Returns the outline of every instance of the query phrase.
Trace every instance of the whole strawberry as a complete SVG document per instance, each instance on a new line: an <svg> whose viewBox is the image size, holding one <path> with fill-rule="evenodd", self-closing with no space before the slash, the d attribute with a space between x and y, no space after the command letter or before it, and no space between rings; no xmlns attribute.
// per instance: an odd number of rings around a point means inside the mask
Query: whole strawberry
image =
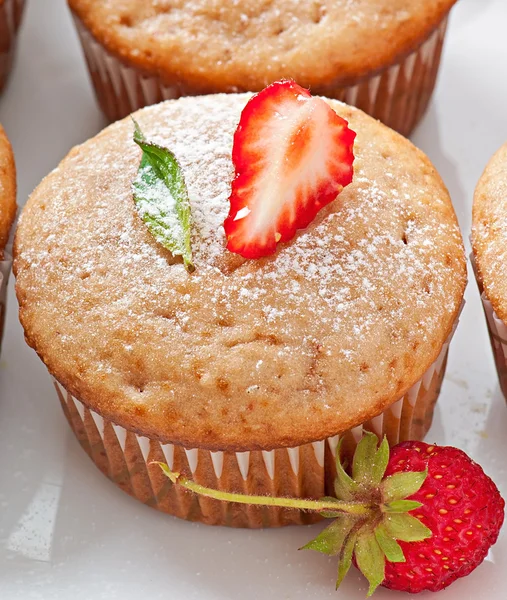
<svg viewBox="0 0 507 600"><path fill-rule="evenodd" d="M405 557L404 563L386 563L384 586L394 590L400 590L415 593L425 590L438 591L448 586L457 579L467 575L484 561L489 549L496 541L504 519L504 501L495 485L478 464L474 463L464 452L455 448L434 446L419 442L405 442L392 449L386 473L386 477L401 472L427 470L428 475L423 485L410 499L421 502L421 507L412 514L432 531L432 537L417 543L399 542Z"/></svg>
<svg viewBox="0 0 507 600"><path fill-rule="evenodd" d="M321 533L303 548L338 557L338 588L353 562L369 581L368 597L372 595L379 585L392 589L414 593L441 590L457 579L467 575L483 561L489 549L496 541L504 519L504 501L492 480L463 452L455 448L432 446L419 442L404 442L390 450L386 438L379 444L375 434L366 433L357 446L349 474L342 463L340 455L341 443L337 449L336 462L335 497L326 497L319 500L246 495L219 491L201 486L161 464L161 468L174 484L178 484L195 493L220 500L251 505L276 506L316 512L333 520Z"/></svg>

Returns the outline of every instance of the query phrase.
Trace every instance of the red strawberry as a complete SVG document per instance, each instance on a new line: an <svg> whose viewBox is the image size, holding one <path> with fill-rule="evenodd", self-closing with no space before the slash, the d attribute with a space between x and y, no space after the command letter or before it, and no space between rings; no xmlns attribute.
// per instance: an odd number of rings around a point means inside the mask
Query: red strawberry
<svg viewBox="0 0 507 600"><path fill-rule="evenodd" d="M281 81L272 84L251 98L244 109L234 137L232 156L236 174L232 184L229 215L224 223L228 249L247 258L258 258L275 252L277 243L289 241L299 229L307 227L319 210L334 200L344 187L352 182L353 145L356 134L348 127L348 123L334 112L324 100L311 96L309 92L292 81Z"/></svg>
<svg viewBox="0 0 507 600"><path fill-rule="evenodd" d="M418 442L405 442L393 448L385 476L400 472L428 470L428 476L421 488L409 498L421 502L422 506L412 514L432 531L432 537L416 543L400 542L406 561L402 563L387 563L383 585L391 589L416 593L424 590L437 591L443 589L459 578L467 575L482 563L490 548L496 541L504 519L504 501L495 485L478 464L474 463L464 452L455 448L433 446Z"/></svg>
<svg viewBox="0 0 507 600"><path fill-rule="evenodd" d="M421 442L406 442L394 447L391 456L386 438L379 444L375 434L366 433L358 445L351 466L351 475L346 473L341 462L339 445L337 451L335 489L336 497L328 497L317 500L243 495L206 488L161 465L164 472L172 481L198 494L224 501L245 504L282 507L319 512L322 516L334 519L318 536L304 547L329 555L337 555L339 560L337 586L341 583L353 561L369 581L369 597L380 584L391 589L416 593L424 590L439 591L459 578L467 575L483 561L489 549L496 541L504 519L505 503L492 480L463 451L448 447L430 446Z"/></svg>

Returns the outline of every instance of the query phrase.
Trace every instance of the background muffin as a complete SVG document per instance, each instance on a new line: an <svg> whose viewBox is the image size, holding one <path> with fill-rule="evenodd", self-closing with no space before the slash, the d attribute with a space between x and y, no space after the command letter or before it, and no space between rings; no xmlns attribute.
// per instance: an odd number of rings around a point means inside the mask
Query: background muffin
<svg viewBox="0 0 507 600"><path fill-rule="evenodd" d="M435 84L448 15L456 0L356 0L352 3L346 0L292 0L225 2L172 0L140 2L136 0L69 0L100 105L109 119L116 120L145 105L180 96L222 92L259 91L273 81L283 77L295 79L314 93L343 100L364 110L405 135L409 134L425 112Z"/></svg>
<svg viewBox="0 0 507 600"><path fill-rule="evenodd" d="M472 242L475 267L493 352L502 390L507 399L507 144L497 152L487 166L477 186L474 196Z"/></svg>
<svg viewBox="0 0 507 600"><path fill-rule="evenodd" d="M25 0L0 0L0 93L5 86L12 66L16 45L16 40L19 26L21 22Z"/></svg>
<svg viewBox="0 0 507 600"><path fill-rule="evenodd" d="M201 483L223 489L306 497L323 496L334 475L334 454L340 435L351 449L365 428L388 436L390 442L423 437L429 427L445 366L447 347L460 310L466 278L461 238L448 193L428 159L405 139L355 109L330 101L331 106L357 131L354 182L305 229L272 256L250 261L226 251L223 227L233 173L231 157L233 135L249 95L220 95L174 100L139 112L136 116L146 137L173 150L182 166L192 206L195 273L191 274L152 238L133 205L132 186L141 156L132 139L133 127L130 119L117 123L72 152L37 188L24 210L16 236L15 265L20 315L27 339L49 369L68 420L81 443L102 471L124 490L160 510L205 523L255 527L307 522L311 516L282 510L238 507L191 496L172 485L150 461L163 460Z"/></svg>
<svg viewBox="0 0 507 600"><path fill-rule="evenodd" d="M11 256L5 251L7 246L12 225L14 221L16 213L16 173L13 153L11 146L3 129L0 125L0 347L2 342L5 316L7 285L11 267Z"/></svg>

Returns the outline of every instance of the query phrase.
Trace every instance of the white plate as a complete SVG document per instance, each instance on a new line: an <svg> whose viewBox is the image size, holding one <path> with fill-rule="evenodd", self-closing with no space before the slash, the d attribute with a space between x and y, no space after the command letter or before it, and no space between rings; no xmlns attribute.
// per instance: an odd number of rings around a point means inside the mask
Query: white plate
<svg viewBox="0 0 507 600"><path fill-rule="evenodd" d="M135 600L142 598L170 600L339 599L353 600L365 598L366 584L354 570L338 593L334 592L335 560L296 549L317 532L319 526L250 532L193 525L158 513L127 497L101 475L71 435L41 362L23 342L11 281L9 314L0 372L0 599L5 600L92 600L108 599ZM449 187L464 233L469 236L472 191L489 157L507 138L507 33L507 5L504 0L460 0L452 18L439 86L432 107L413 140L428 153ZM29 1L11 85L0 102L0 118L11 138L17 155L20 203L71 147L96 133L104 124L92 96L83 61L64 0ZM467 293L467 304L451 350L448 372L429 440L460 446L480 462L507 496L506 449L507 409L499 391L475 282L471 279ZM440 595L447 600L506 600L507 527L485 564ZM382 589L375 597L381 599L403 597ZM441 597L428 594L419 599Z"/></svg>

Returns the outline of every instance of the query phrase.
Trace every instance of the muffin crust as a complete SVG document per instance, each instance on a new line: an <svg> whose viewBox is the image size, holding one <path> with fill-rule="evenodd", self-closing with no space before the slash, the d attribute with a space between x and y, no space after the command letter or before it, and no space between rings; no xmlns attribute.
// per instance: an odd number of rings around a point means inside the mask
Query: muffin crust
<svg viewBox="0 0 507 600"><path fill-rule="evenodd" d="M487 297L491 302L496 313L503 321L507 323L507 144L495 154L486 168L476 188L473 207L473 219L472 242L478 276Z"/></svg>
<svg viewBox="0 0 507 600"><path fill-rule="evenodd" d="M180 82L201 93L259 90L276 79L289 76L318 93L320 88L335 84L346 85L387 66L417 48L439 24L457 0L254 0L235 2L219 0L68 0L71 9L100 44L124 62L150 74L157 74L166 85Z"/></svg>
<svg viewBox="0 0 507 600"><path fill-rule="evenodd" d="M10 231L16 215L16 172L14 158L11 145L5 133L4 129L0 126L0 259L2 259L5 248L9 238Z"/></svg>
<svg viewBox="0 0 507 600"><path fill-rule="evenodd" d="M146 136L172 149L183 166L194 217L192 240L196 271L189 275L181 263L156 243L135 211L131 189L141 154L132 140L132 120L124 119L76 149L37 187L24 210L15 239L16 288L26 337L58 381L93 410L122 426L161 441L211 449L247 450L294 446L332 436L370 419L406 393L436 359L458 315L466 281L466 270L461 237L447 190L427 158L408 141L357 110L332 100L328 103L357 131L355 181L303 231L271 257L249 262L225 250L222 223L228 211L228 197L233 170L231 161L232 137L248 95L220 95L171 101L139 111L135 116Z"/></svg>

